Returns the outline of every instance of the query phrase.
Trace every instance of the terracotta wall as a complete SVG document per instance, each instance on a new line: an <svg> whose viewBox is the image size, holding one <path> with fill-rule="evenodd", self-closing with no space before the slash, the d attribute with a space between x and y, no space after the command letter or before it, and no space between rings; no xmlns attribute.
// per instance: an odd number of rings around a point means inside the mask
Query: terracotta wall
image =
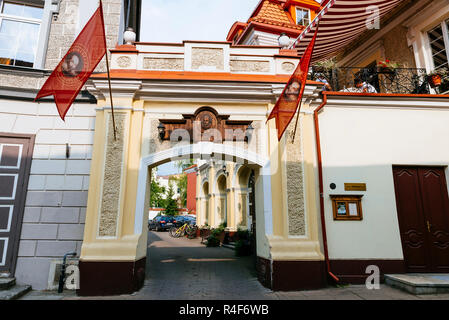
<svg viewBox="0 0 449 320"><path fill-rule="evenodd" d="M187 207L188 211L192 213L196 213L196 187L197 179L196 172L192 172L187 174Z"/></svg>

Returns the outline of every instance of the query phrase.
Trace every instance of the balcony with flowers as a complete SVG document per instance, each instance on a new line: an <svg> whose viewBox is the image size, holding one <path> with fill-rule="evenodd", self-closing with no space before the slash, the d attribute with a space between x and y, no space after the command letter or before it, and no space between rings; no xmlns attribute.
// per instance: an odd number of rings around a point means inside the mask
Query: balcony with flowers
<svg viewBox="0 0 449 320"><path fill-rule="evenodd" d="M335 91L361 93L405 94L445 94L449 93L449 68L442 68L429 72L422 68L405 68L400 62L392 61L388 59L373 63L365 67L338 67L334 59L330 59L315 63L312 67L310 75L310 79L326 83L326 91Z"/></svg>

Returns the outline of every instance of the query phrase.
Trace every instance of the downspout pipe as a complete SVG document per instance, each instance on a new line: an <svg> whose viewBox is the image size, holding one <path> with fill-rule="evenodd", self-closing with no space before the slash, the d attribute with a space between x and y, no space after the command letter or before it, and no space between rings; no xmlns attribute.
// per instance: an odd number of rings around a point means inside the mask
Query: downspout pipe
<svg viewBox="0 0 449 320"><path fill-rule="evenodd" d="M320 211L323 242L324 251L327 273L336 283L340 282L339 278L331 272L330 264L328 252L327 237L325 220L324 201L324 190L322 162L322 152L321 147L318 116L320 111L322 110L327 103L327 97L326 92L322 92L323 100L322 104L314 110L315 135L316 141L316 145L318 161L319 187Z"/></svg>

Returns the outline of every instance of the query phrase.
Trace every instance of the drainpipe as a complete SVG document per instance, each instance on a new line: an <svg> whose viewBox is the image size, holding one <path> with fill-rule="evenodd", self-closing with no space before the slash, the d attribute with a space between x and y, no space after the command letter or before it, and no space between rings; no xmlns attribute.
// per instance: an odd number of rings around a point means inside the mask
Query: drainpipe
<svg viewBox="0 0 449 320"><path fill-rule="evenodd" d="M318 157L318 169L319 177L320 209L321 221L323 240L324 253L325 257L327 271L329 276L336 282L340 282L339 278L331 272L329 257L328 253L327 238L325 221L324 206L324 198L323 175L321 149L318 117L319 113L324 107L327 103L327 97L326 92L323 92L323 102L314 112L315 132L317 153Z"/></svg>
<svg viewBox="0 0 449 320"><path fill-rule="evenodd" d="M68 256L75 256L78 254L75 252L69 252L71 253L66 253L63 258L63 262L60 275L58 289L58 293L62 293L63 292L65 276L66 266L66 260Z"/></svg>

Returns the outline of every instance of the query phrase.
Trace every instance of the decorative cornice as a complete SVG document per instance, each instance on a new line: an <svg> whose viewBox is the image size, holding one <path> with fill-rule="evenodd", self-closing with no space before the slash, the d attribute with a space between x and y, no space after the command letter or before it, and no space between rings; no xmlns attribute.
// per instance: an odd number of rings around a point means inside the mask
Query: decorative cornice
<svg viewBox="0 0 449 320"><path fill-rule="evenodd" d="M258 83L246 82L241 83L217 82L176 81L152 80L112 80L111 83L113 97L137 99L141 99L145 101L192 101L215 102L265 103L275 103L277 99L283 91L285 84L269 83ZM87 82L86 89L99 100L104 100L109 97L109 90L108 81L103 79L91 79ZM319 84L308 84L305 89L304 98L308 100L317 98L322 86Z"/></svg>

